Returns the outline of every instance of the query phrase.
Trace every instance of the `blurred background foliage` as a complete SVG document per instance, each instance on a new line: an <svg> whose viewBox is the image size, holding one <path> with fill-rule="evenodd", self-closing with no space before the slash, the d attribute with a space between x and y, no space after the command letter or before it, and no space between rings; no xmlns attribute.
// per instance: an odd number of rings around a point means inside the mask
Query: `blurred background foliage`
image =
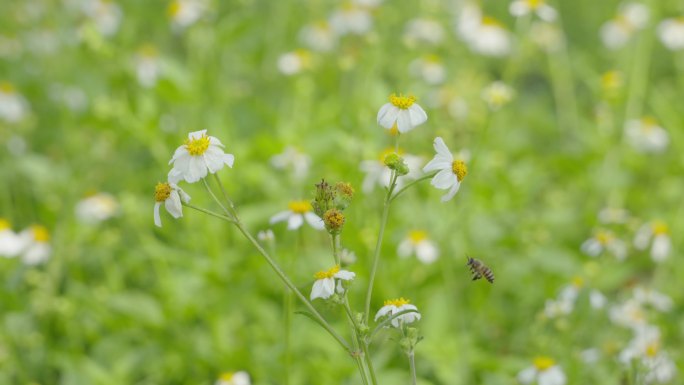
<svg viewBox="0 0 684 385"><path fill-rule="evenodd" d="M469 174L453 201L441 204L440 194L425 182L398 200L391 212L372 308L378 310L384 298L409 297L423 315L417 356L419 384L517 384L516 375L539 355L553 357L573 383L622 384L630 371L615 358L631 339L630 331L612 322L607 308L630 297L634 287L646 287L667 294L675 304L668 312L648 311L648 320L662 331L662 347L675 362L681 362L683 337L681 236L684 225L683 175L682 52L670 51L658 40L658 21L683 12L678 2L644 2L650 11L649 22L621 47L609 50L600 38L601 27L619 11L619 1L549 2L559 13L549 30L537 30L537 16L513 17L508 2L483 1L476 6L497 19L510 35L511 52L494 57L476 53L456 31L468 4L458 1L389 1L361 6L373 23L364 33L342 35L327 53L302 44L302 29L350 6L334 1L204 1L197 19L181 26L176 5L163 1L11 0L0 3L0 81L23 99L20 119L0 119L0 214L18 232L35 223L48 228L51 257L40 265L24 265L20 258L0 259L0 384L208 384L225 371L247 370L255 384L281 384L286 371L292 384L359 384L353 361L305 317L292 315L290 365L284 361L283 286L260 257L232 227L188 209L179 221L163 213L164 228L152 225L153 186L166 178L168 160L189 132L207 128L236 158L235 166L220 173L247 226L255 232L271 227L268 219L294 199L311 199L313 184L322 179L351 182L357 190L342 237L343 246L357 255L351 306L361 309L382 205L383 188L362 192L360 162L375 158L395 140L374 121L378 109L392 92L412 93L430 116L427 123L400 137L402 150L430 160L434 136L442 136L453 151L470 150ZM330 267L327 236L308 227L293 232L274 224L278 258L306 294L314 272ZM406 361L388 331L371 350L382 384L409 383ZM640 226L654 219L667 222L673 245L668 259L660 263L630 245ZM643 116L653 116L669 134L669 146L645 153L627 139L623 126ZM424 229L441 252L433 265L397 257L397 246L410 230ZM579 248L600 227L609 227L630 249L624 262L606 254L592 259ZM83 198L98 192L111 194L118 208L106 221L80 221L74 209ZM310 157L311 167L302 179L274 168L269 159L291 146ZM579 279L583 282L574 310L555 318L545 313L545 302ZM406 24L415 17L433 20L443 29L443 37L436 45L412 40ZM487 261L497 275L497 283L471 282L465 263L466 252ZM427 81L411 69L413 60L430 54L446 71L442 81ZM511 100L492 105L482 90L500 80L512 90ZM605 207L628 210L630 219L618 225L601 225L597 215ZM335 326L347 327L339 308L316 303ZM212 206L200 185L183 185L198 206ZM283 73L283 54L297 51L301 62L294 74ZM601 290L610 305L593 310L587 298L590 289ZM140 77L140 59L154 59L154 80ZM586 363L581 352L596 347L601 353L599 360ZM555 30L562 38L542 47L536 38L552 36ZM606 80L607 71L616 71L619 81Z"/></svg>

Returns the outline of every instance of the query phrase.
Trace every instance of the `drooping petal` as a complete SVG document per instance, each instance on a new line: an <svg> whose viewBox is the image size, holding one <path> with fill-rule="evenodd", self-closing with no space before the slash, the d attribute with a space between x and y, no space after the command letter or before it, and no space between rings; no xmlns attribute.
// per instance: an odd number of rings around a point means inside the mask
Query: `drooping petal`
<svg viewBox="0 0 684 385"><path fill-rule="evenodd" d="M324 279L320 279L322 280L316 280L312 286L312 290L310 295L310 299L313 300L317 298L321 298L325 299L327 298L326 293Z"/></svg>
<svg viewBox="0 0 684 385"><path fill-rule="evenodd" d="M283 211L276 214L270 218L269 222L271 225L282 221L288 220L293 213L291 211L287 210L288 211Z"/></svg>
<svg viewBox="0 0 684 385"><path fill-rule="evenodd" d="M188 203L191 199L191 198L185 191L175 184L173 183L171 183L171 187L176 190L177 190L180 195L181 200L186 203Z"/></svg>
<svg viewBox="0 0 684 385"><path fill-rule="evenodd" d="M392 305L385 305L379 309L374 318L375 322L376 321L380 318L383 317L389 313L391 314L391 312L395 307Z"/></svg>
<svg viewBox="0 0 684 385"><path fill-rule="evenodd" d="M452 199L454 196L458 191L460 187L460 182L457 181L452 187L447 194L443 195L441 199L442 202L446 202Z"/></svg>
<svg viewBox="0 0 684 385"><path fill-rule="evenodd" d="M182 207L181 200L179 194L176 190L172 190L170 197L166 199L165 203L165 207L168 212L175 218L179 218L183 216L182 211Z"/></svg>
<svg viewBox="0 0 684 385"><path fill-rule="evenodd" d="M228 167L232 168L234 163L234 155L232 154L224 154L223 157L223 161Z"/></svg>
<svg viewBox="0 0 684 385"><path fill-rule="evenodd" d="M397 128L400 133L404 133L410 131L413 127L411 124L410 116L408 110L400 109L399 110L397 116Z"/></svg>
<svg viewBox="0 0 684 385"><path fill-rule="evenodd" d="M317 230L323 230L325 227L323 220L314 213L312 212L308 212L304 213L304 218L305 218L307 223L312 227Z"/></svg>
<svg viewBox="0 0 684 385"><path fill-rule="evenodd" d="M458 183L458 179L457 177L450 168L446 169L443 169L434 176L431 181L431 185L439 189L447 189Z"/></svg>
<svg viewBox="0 0 684 385"><path fill-rule="evenodd" d="M160 216L160 210L161 202L156 202L154 206L154 224L158 227L162 227L162 224Z"/></svg>
<svg viewBox="0 0 684 385"><path fill-rule="evenodd" d="M222 148L225 147L218 138L217 138L213 136L209 136L210 144L212 146L217 146Z"/></svg>
<svg viewBox="0 0 684 385"><path fill-rule="evenodd" d="M453 156L452 154L441 137L436 137L433 142L433 148L435 149L436 153L443 156L451 161L453 161Z"/></svg>
<svg viewBox="0 0 684 385"><path fill-rule="evenodd" d="M382 106L378 114L377 118L378 124L387 129L391 129L396 121L397 120L397 116L399 112L399 108L395 106L390 103L386 103L386 104Z"/></svg>
<svg viewBox="0 0 684 385"><path fill-rule="evenodd" d="M520 372L518 374L517 378L520 383L525 385L530 384L534 381L537 375L537 371L535 367L531 366L525 369L524 369Z"/></svg>
<svg viewBox="0 0 684 385"><path fill-rule="evenodd" d="M294 213L289 217L288 222L288 227L287 225L288 230L295 230L302 226L304 219L302 215L300 214Z"/></svg>
<svg viewBox="0 0 684 385"><path fill-rule="evenodd" d="M426 165L423 168L423 172L427 173L432 171L439 170L450 169L453 162L453 158L444 156L437 153L434 158Z"/></svg>
<svg viewBox="0 0 684 385"><path fill-rule="evenodd" d="M341 270L335 274L334 277L343 280L352 280L355 278L355 274L356 273L345 270Z"/></svg>
<svg viewBox="0 0 684 385"><path fill-rule="evenodd" d="M413 127L420 125L427 121L427 115L420 105L414 103L413 105L409 107L408 112L409 112L410 122Z"/></svg>

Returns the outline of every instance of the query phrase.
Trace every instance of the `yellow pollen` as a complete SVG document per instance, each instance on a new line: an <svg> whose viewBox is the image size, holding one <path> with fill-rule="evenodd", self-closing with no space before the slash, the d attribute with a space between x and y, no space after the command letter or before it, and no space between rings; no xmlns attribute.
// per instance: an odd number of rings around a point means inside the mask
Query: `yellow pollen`
<svg viewBox="0 0 684 385"><path fill-rule="evenodd" d="M292 201L288 203L288 209L294 213L299 214L303 214L312 210L312 207L310 202L309 201L305 201L301 200L303 201Z"/></svg>
<svg viewBox="0 0 684 385"><path fill-rule="evenodd" d="M201 155L206 152L210 144L210 138L205 134L200 137L195 139L187 139L185 143L185 147L189 154L193 156L197 156Z"/></svg>
<svg viewBox="0 0 684 385"><path fill-rule="evenodd" d="M486 26L499 27L501 27L501 23L499 21L492 17L488 16L484 16L482 19L482 24Z"/></svg>
<svg viewBox="0 0 684 385"><path fill-rule="evenodd" d="M174 1L168 6L167 11L168 16L172 17L176 17L180 12L182 8L181 2L179 1Z"/></svg>
<svg viewBox="0 0 684 385"><path fill-rule="evenodd" d="M407 109L412 106L417 99L412 95L407 96L403 96L401 93L398 97L396 94L392 94L389 98L390 103L395 106L401 109Z"/></svg>
<svg viewBox="0 0 684 385"><path fill-rule="evenodd" d="M41 242L47 242L49 239L49 234L48 230L44 226L38 225L34 225L30 227L34 237L34 241Z"/></svg>
<svg viewBox="0 0 684 385"><path fill-rule="evenodd" d="M396 307L400 307L402 306L410 303L410 300L400 297L401 298L390 300L385 300L384 302L384 306L387 306L392 305Z"/></svg>
<svg viewBox="0 0 684 385"><path fill-rule="evenodd" d="M532 10L536 9L542 5L544 4L544 0L527 0L527 4Z"/></svg>
<svg viewBox="0 0 684 385"><path fill-rule="evenodd" d="M11 83L7 82L0 82L0 91L4 93L14 93L15 89L14 87Z"/></svg>
<svg viewBox="0 0 684 385"><path fill-rule="evenodd" d="M455 160L452 164L452 172L456 175L459 182L461 181L467 176L468 172L466 164L463 161L459 160Z"/></svg>
<svg viewBox="0 0 684 385"><path fill-rule="evenodd" d="M391 136L395 136L399 135L398 126L397 128L397 123L396 123L390 128L389 132Z"/></svg>
<svg viewBox="0 0 684 385"><path fill-rule="evenodd" d="M645 354L649 357L652 358L656 356L659 350L659 344L657 341L647 345Z"/></svg>
<svg viewBox="0 0 684 385"><path fill-rule="evenodd" d="M330 269L326 271L320 271L314 274L314 278L318 280L329 278L333 278L335 274L337 274L340 270L340 265L336 265Z"/></svg>
<svg viewBox="0 0 684 385"><path fill-rule="evenodd" d="M554 366L555 365L555 361L548 357L540 356L535 358L534 357L533 363L535 367L536 367L538 371L544 371Z"/></svg>
<svg viewBox="0 0 684 385"><path fill-rule="evenodd" d="M577 288L582 288L584 285L584 280L583 278L579 276L575 276L574 278L573 276L572 282L573 286Z"/></svg>
<svg viewBox="0 0 684 385"><path fill-rule="evenodd" d="M613 234L607 231L598 231L595 237L598 242L602 245L605 246L610 243L613 239Z"/></svg>
<svg viewBox="0 0 684 385"><path fill-rule="evenodd" d="M225 372L221 374L219 378L220 381L232 381L234 374L233 372Z"/></svg>
<svg viewBox="0 0 684 385"><path fill-rule="evenodd" d="M10 222L2 218L0 218L0 231L8 229L12 228Z"/></svg>
<svg viewBox="0 0 684 385"><path fill-rule="evenodd" d="M417 244L427 239L427 232L420 230L412 230L414 231L410 231L408 236L412 244Z"/></svg>
<svg viewBox="0 0 684 385"><path fill-rule="evenodd" d="M658 221L654 223L653 222L652 228L653 234L656 235L664 235L669 233L669 229L667 225L662 222Z"/></svg>
<svg viewBox="0 0 684 385"><path fill-rule="evenodd" d="M166 183L158 183L155 187L155 191L154 196L155 202L162 202L166 201L169 197L171 193L172 189L169 183L165 182Z"/></svg>

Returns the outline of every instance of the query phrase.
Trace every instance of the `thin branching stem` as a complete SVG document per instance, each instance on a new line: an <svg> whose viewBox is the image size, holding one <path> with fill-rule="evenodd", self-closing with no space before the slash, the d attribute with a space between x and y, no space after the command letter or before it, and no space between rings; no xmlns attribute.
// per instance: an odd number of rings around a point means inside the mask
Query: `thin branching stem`
<svg viewBox="0 0 684 385"><path fill-rule="evenodd" d="M181 202L183 206L202 212L211 216L213 216L227 221L232 223L236 223L233 219L206 209L201 208L191 204L185 202Z"/></svg>
<svg viewBox="0 0 684 385"><path fill-rule="evenodd" d="M336 265L340 265L339 246L339 234L330 234L331 245L334 261Z"/></svg>
<svg viewBox="0 0 684 385"><path fill-rule="evenodd" d="M409 188L418 183L427 179L429 179L435 176L437 172L429 174L428 174L421 177L410 182L401 188L391 197L390 202L392 202L400 195Z"/></svg>
<svg viewBox="0 0 684 385"><path fill-rule="evenodd" d="M417 380L415 362L415 355L412 349L408 354L410 369L412 381L412 385L416 385L417 384Z"/></svg>

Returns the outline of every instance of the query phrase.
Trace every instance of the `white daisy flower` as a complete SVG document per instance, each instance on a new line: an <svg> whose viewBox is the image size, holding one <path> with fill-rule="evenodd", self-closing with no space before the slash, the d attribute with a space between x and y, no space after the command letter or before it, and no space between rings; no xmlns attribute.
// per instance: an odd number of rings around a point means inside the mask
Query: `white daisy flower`
<svg viewBox="0 0 684 385"><path fill-rule="evenodd" d="M666 352L662 351L662 342L660 330L657 327L648 325L637 329L634 337L627 347L620 352L619 356L619 360L626 365L631 365L634 360L639 361L645 372L639 374L641 375L645 384L658 383L666 383L672 380L676 374L677 370L675 365Z"/></svg>
<svg viewBox="0 0 684 385"><path fill-rule="evenodd" d="M595 232L594 236L588 239L582 243L581 248L582 252L592 257L596 257L607 251L621 261L625 259L627 255L627 244L623 241L615 237L615 236L611 231L605 230L600 230Z"/></svg>
<svg viewBox="0 0 684 385"><path fill-rule="evenodd" d="M182 202L190 202L190 196L174 183L166 182L164 183L158 183L155 188L154 222L156 226L160 227L162 226L160 214L159 212L161 204L163 203L167 211L175 218L179 218L183 216L182 209Z"/></svg>
<svg viewBox="0 0 684 385"><path fill-rule="evenodd" d="M353 34L362 35L368 32L372 27L373 20L368 10L349 3L335 11L331 16L329 21L332 28L338 35Z"/></svg>
<svg viewBox="0 0 684 385"><path fill-rule="evenodd" d="M0 256L8 258L12 258L18 256L22 250L24 250L27 244L26 240L18 234L13 231L11 227L10 222L4 219L0 218Z"/></svg>
<svg viewBox="0 0 684 385"><path fill-rule="evenodd" d="M36 265L47 261L51 255L52 251L49 241L49 232L44 226L38 225L33 225L19 234L25 246L21 253L22 262L27 265Z"/></svg>
<svg viewBox="0 0 684 385"><path fill-rule="evenodd" d="M300 33L300 39L304 45L314 51L323 52L328 52L334 49L337 43L337 35L328 22L324 21L320 21L303 27Z"/></svg>
<svg viewBox="0 0 684 385"><path fill-rule="evenodd" d="M415 76L419 77L428 84L435 85L443 83L447 77L446 68L441 60L436 55L429 55L424 57L413 60L409 65L409 69Z"/></svg>
<svg viewBox="0 0 684 385"><path fill-rule="evenodd" d="M643 225L637 230L634 241L634 246L640 250L646 250L650 246L650 254L652 259L656 262L661 262L667 259L670 255L672 247L672 243L669 234L669 230L668 225L660 221L654 221Z"/></svg>
<svg viewBox="0 0 684 385"><path fill-rule="evenodd" d="M509 33L500 22L491 17L483 16L480 8L476 5L469 3L462 8L457 25L458 32L460 36L468 45L471 50L476 53L487 56L500 57L508 55L511 49L511 38Z"/></svg>
<svg viewBox="0 0 684 385"><path fill-rule="evenodd" d="M300 49L282 54L278 59L277 64L278 71L287 76L295 75L300 73L311 66L311 54L306 50Z"/></svg>
<svg viewBox="0 0 684 385"><path fill-rule="evenodd" d="M495 111L499 109L509 103L513 98L514 94L514 90L503 82L501 81L495 81L483 89L481 97L486 102L490 109Z"/></svg>
<svg viewBox="0 0 684 385"><path fill-rule="evenodd" d="M436 261L439 256L439 250L435 244L428 237L426 232L421 230L412 230L404 240L399 244L397 254L404 259L414 254L423 264L430 264Z"/></svg>
<svg viewBox="0 0 684 385"><path fill-rule="evenodd" d="M239 371L237 372L229 372L223 373L215 383L215 385L251 385L250 377L247 372L243 371Z"/></svg>
<svg viewBox="0 0 684 385"><path fill-rule="evenodd" d="M678 18L671 18L663 20L659 25L657 30L658 36L665 47L670 50L675 51L684 49L684 17L680 17Z"/></svg>
<svg viewBox="0 0 684 385"><path fill-rule="evenodd" d="M637 301L633 299L629 299L621 304L612 306L609 310L609 316L612 322L620 326L636 329L642 327L647 324L646 314L641 304Z"/></svg>
<svg viewBox="0 0 684 385"><path fill-rule="evenodd" d="M173 163L173 169L168 173L169 182L174 183L184 180L189 183L194 183L207 176L207 173L215 173L221 170L224 165L233 166L234 158L233 154L225 154L223 150L224 145L215 137L206 135L207 130L202 130L189 133L188 138L185 143L177 148L169 164Z"/></svg>
<svg viewBox="0 0 684 385"><path fill-rule="evenodd" d="M657 310L664 312L668 312L672 309L673 305L673 300L668 296L653 289L640 287L636 287L633 294L634 296L634 300L643 305L650 305Z"/></svg>
<svg viewBox="0 0 684 385"><path fill-rule="evenodd" d="M405 299L402 297L397 299L384 301L384 306L380 308L376 314L374 319L377 323L378 319L389 317L393 315L406 310L414 310L417 312L410 312L399 316L392 319L390 322L393 327L398 328L403 325L412 323L421 319L421 314L416 310L418 310L416 306L410 304L410 300Z"/></svg>
<svg viewBox="0 0 684 385"><path fill-rule="evenodd" d="M345 270L340 270L340 266L337 265L326 271L318 271L314 276L316 280L313 285L310 297L311 301L317 298L327 299L337 292L339 294L343 294L345 291L345 287L342 281L352 281L355 277L355 273Z"/></svg>
<svg viewBox="0 0 684 385"><path fill-rule="evenodd" d="M160 62L158 53L155 47L147 45L140 48L134 60L136 78L141 86L148 88L152 87L156 84L161 72Z"/></svg>
<svg viewBox="0 0 684 385"><path fill-rule="evenodd" d="M442 203L448 201L458 192L462 181L468 173L467 168L464 161L455 158L449 150L441 137L436 137L433 144L436 153L435 157L422 169L426 173L439 170L430 183L438 189L449 190L441 199Z"/></svg>
<svg viewBox="0 0 684 385"><path fill-rule="evenodd" d="M288 210L277 213L270 220L270 224L274 224L279 222L286 221L288 230L296 230L302 226L305 221L312 227L317 230L323 230L325 226L321 218L311 211L313 210L310 202L302 200L300 201L291 201L288 205Z"/></svg>
<svg viewBox="0 0 684 385"><path fill-rule="evenodd" d="M600 30L600 36L605 46L610 49L618 49L623 47L631 38L635 32L646 27L650 14L648 7L641 3L624 3L619 9L618 14L615 18L604 23Z"/></svg>
<svg viewBox="0 0 684 385"><path fill-rule="evenodd" d="M7 82L0 82L0 119L10 123L15 123L21 121L26 115L28 111L28 106L23 96L17 93L13 85Z"/></svg>
<svg viewBox="0 0 684 385"><path fill-rule="evenodd" d="M406 25L404 35L404 40L411 46L417 46L423 43L433 45L437 45L443 41L445 34L444 29L441 24L437 21L429 19L425 19L418 18L409 21Z"/></svg>
<svg viewBox="0 0 684 385"><path fill-rule="evenodd" d="M655 119L648 117L643 117L645 118L628 120L625 124L625 135L630 144L638 151L646 153L661 153L668 147L669 141L669 136L667 131L659 125Z"/></svg>
<svg viewBox="0 0 684 385"><path fill-rule="evenodd" d="M204 0L174 0L169 5L167 9L167 13L174 28L178 30L181 30L186 28L197 22L202 16L206 10L207 6Z"/></svg>
<svg viewBox="0 0 684 385"><path fill-rule="evenodd" d="M291 169L292 171L293 178L297 180L303 180L308 174L311 163L311 158L306 154L293 147L286 147L282 153L273 156L270 160L271 165L275 168L280 170L287 169Z"/></svg>
<svg viewBox="0 0 684 385"><path fill-rule="evenodd" d="M519 372L517 377L519 382L523 384L531 384L535 383L538 385L566 385L566 377L561 367L557 365L553 359L546 357L536 357L533 362L533 365Z"/></svg>
<svg viewBox="0 0 684 385"><path fill-rule="evenodd" d="M515 0L510 4L509 11L513 16L520 17L533 13L537 15L541 19L547 22L551 22L555 20L557 16L557 11L543 0Z"/></svg>
<svg viewBox="0 0 684 385"><path fill-rule="evenodd" d="M406 96L393 94L389 98L389 103L384 104L380 109L377 115L377 121L379 125L389 130L391 130L395 125L400 133L408 132L417 126L424 123L427 119L427 115L420 105L415 103L416 99L413 95Z"/></svg>
<svg viewBox="0 0 684 385"><path fill-rule="evenodd" d="M116 2L103 0L88 0L83 3L83 12L92 20L93 24L103 36L112 36L118 31L123 17L123 13L120 6Z"/></svg>
<svg viewBox="0 0 684 385"><path fill-rule="evenodd" d="M79 221L86 224L95 224L106 220L116 215L119 210L119 205L116 199L111 195L107 193L98 193L83 199L76 204L75 211L76 216Z"/></svg>
<svg viewBox="0 0 684 385"><path fill-rule="evenodd" d="M607 303L607 298L598 290L595 290L595 289L590 292L589 297L590 304L593 309L603 309Z"/></svg>

